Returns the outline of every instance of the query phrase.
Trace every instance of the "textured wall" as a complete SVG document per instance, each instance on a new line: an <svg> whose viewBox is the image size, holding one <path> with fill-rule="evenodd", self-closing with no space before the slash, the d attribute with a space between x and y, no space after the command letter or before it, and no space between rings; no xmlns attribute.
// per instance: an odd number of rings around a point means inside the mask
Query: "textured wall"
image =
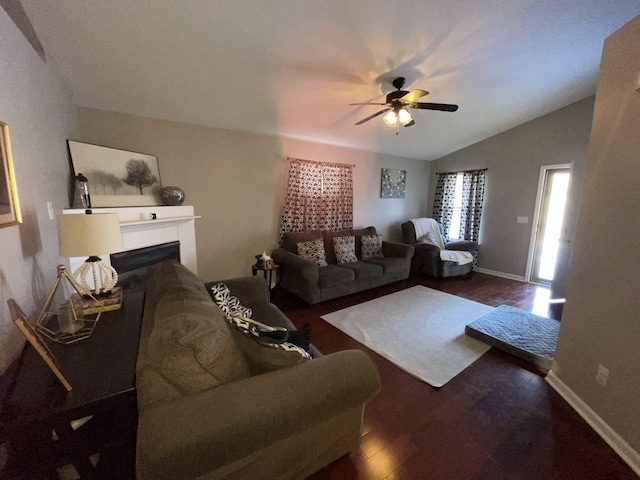
<svg viewBox="0 0 640 480"><path fill-rule="evenodd" d="M640 254L636 241L640 236L640 216L637 212L640 201L640 169L638 163L640 148L640 93L634 90L640 69L640 16L605 40L594 113L594 120L582 201L576 229L576 238L567 289L567 294L553 372L624 439L636 452L640 452L640 418L638 411L640 396L640 363L637 358L640 342L640 314L638 269ZM604 365L610 372L606 388L601 387L595 380L598 364Z"/></svg>
<svg viewBox="0 0 640 480"><path fill-rule="evenodd" d="M286 156L311 160L354 164L354 224L357 228L374 224L386 239L401 240L400 224L408 218L426 215L430 163L321 144L158 120L87 108L78 108L78 115L81 141L158 155L162 185L176 185L186 190L186 204L194 205L196 214L203 216L196 223L199 274L210 280L250 274L255 254L273 250L276 246L280 212L286 186L288 164ZM380 199L380 172L383 167L407 170L408 182L406 199Z"/></svg>
<svg viewBox="0 0 640 480"><path fill-rule="evenodd" d="M35 312L41 305L56 276L56 266L62 259L58 257L56 222L48 219L46 201L52 201L56 213L68 207L68 181L69 173L66 139L76 133L75 110L51 60L45 63L23 36L4 11L0 8L0 30L2 37L0 44L0 120L9 125L15 171L23 219L22 225L0 229L0 372L4 370L16 355L23 343L23 338L11 320L6 300L13 297L27 314Z"/></svg>

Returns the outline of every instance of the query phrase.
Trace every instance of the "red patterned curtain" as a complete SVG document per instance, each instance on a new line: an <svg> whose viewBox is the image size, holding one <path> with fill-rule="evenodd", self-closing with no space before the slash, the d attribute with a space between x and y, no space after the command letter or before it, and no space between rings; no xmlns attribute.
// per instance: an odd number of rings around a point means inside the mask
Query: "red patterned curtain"
<svg viewBox="0 0 640 480"><path fill-rule="evenodd" d="M290 164L286 197L282 212L282 216L279 234L280 242L284 233L291 232L302 232L314 230L326 230L333 231L353 228L353 190L352 165L317 162L289 158Z"/></svg>

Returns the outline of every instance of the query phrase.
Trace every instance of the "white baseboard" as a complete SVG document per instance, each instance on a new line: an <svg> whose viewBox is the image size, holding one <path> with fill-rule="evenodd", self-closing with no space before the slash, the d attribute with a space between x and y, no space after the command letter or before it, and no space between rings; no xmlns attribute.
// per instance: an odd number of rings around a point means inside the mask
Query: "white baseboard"
<svg viewBox="0 0 640 480"><path fill-rule="evenodd" d="M545 378L546 380L569 404L600 436L632 469L636 474L640 476L640 454L636 451L619 435L594 411L574 392L555 375L553 371L550 371Z"/></svg>
<svg viewBox="0 0 640 480"><path fill-rule="evenodd" d="M527 282L524 276L510 274L496 271L482 268L477 268L474 270L480 273L487 274L500 277L514 280L523 282Z"/></svg>

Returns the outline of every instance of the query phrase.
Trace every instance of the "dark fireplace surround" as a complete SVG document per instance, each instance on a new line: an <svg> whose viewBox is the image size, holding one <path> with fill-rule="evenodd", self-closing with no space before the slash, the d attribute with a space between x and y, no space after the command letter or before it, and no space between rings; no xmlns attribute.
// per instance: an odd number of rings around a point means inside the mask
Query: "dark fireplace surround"
<svg viewBox="0 0 640 480"><path fill-rule="evenodd" d="M118 273L118 285L128 292L146 291L146 281L150 277L153 266L166 260L173 260L180 261L180 241L174 241L157 245L111 254L110 259L111 264Z"/></svg>

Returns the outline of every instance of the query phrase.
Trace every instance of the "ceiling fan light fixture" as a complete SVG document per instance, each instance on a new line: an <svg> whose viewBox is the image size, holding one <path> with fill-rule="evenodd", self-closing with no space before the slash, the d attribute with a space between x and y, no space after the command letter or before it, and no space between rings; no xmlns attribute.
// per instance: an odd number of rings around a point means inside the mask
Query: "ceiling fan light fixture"
<svg viewBox="0 0 640 480"><path fill-rule="evenodd" d="M383 116L383 120L386 125L392 127L396 127L398 120L398 116L394 110L392 110Z"/></svg>
<svg viewBox="0 0 640 480"><path fill-rule="evenodd" d="M399 120L402 125L405 125L413 120L413 119L409 111L404 108L403 108L399 110L398 116Z"/></svg>

